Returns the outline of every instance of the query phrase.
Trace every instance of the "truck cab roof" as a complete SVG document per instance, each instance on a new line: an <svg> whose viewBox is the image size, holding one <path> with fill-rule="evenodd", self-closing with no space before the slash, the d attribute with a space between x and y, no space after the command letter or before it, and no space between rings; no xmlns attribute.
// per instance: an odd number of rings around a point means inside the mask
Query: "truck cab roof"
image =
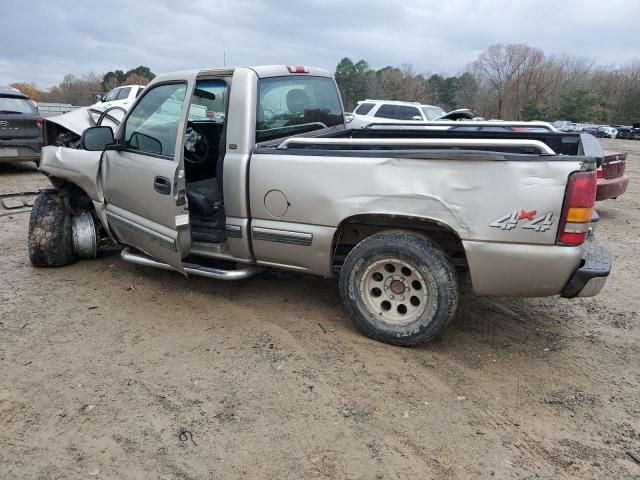
<svg viewBox="0 0 640 480"><path fill-rule="evenodd" d="M252 70L256 74L258 78L265 78L286 76L293 75L303 75L325 77L330 77L333 75L327 70L314 67L283 65L263 65L261 66L249 66L227 67L203 69L196 69L173 72L168 73L157 76L152 83L156 83L165 81L180 80L185 78L215 76L229 76L239 69Z"/></svg>

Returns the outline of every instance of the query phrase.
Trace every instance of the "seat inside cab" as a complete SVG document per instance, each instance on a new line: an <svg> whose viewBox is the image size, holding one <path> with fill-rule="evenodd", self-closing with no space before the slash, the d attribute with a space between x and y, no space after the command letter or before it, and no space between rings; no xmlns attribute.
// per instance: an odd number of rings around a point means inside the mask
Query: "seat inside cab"
<svg viewBox="0 0 640 480"><path fill-rule="evenodd" d="M226 126L225 122L227 109L228 89L227 83L221 79L197 81L189 108L189 112L184 144L184 159L187 195L190 217L192 242L217 243L225 240L225 220L222 182L222 178L226 139Z"/></svg>

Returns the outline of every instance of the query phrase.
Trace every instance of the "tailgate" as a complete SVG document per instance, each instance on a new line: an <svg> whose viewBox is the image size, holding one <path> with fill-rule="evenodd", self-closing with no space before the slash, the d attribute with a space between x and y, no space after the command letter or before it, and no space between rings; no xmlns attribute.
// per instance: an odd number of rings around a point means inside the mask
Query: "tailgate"
<svg viewBox="0 0 640 480"><path fill-rule="evenodd" d="M28 138L37 138L41 135L41 130L38 125L39 121L39 115L14 113L8 114L0 113L0 139L4 140L8 140Z"/></svg>

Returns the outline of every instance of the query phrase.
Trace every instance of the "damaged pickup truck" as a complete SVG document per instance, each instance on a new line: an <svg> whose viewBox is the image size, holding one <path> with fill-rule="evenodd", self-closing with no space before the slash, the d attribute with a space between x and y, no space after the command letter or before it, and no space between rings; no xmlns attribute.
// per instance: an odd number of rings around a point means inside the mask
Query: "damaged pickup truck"
<svg viewBox="0 0 640 480"><path fill-rule="evenodd" d="M94 258L103 241L122 245L121 259L141 265L225 280L245 279L265 266L337 278L342 301L350 318L364 333L380 341L407 346L427 341L442 331L454 315L458 300L458 273L468 271L477 295L590 297L600 292L610 271L610 256L594 239L591 225L596 188L596 168L604 155L598 141L588 135L558 132L546 123L520 131L455 131L405 126L347 129L338 88L327 71L306 67L268 66L191 71L159 76L142 92L115 135L110 127L100 126L85 129L78 149L52 145L42 149L40 168L53 185L38 195L31 215L28 240L30 260L35 267L62 266L81 258Z"/></svg>

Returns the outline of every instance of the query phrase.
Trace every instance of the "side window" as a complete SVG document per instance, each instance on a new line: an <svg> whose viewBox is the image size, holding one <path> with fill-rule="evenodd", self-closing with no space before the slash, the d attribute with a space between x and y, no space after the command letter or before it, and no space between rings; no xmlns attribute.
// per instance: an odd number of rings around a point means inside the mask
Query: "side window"
<svg viewBox="0 0 640 480"><path fill-rule="evenodd" d="M107 102L113 101L116 100L120 90L119 88L113 90L107 94L104 101Z"/></svg>
<svg viewBox="0 0 640 480"><path fill-rule="evenodd" d="M397 118L396 115L396 105L388 104L383 104L378 110L375 115L377 117L394 119Z"/></svg>
<svg viewBox="0 0 640 480"><path fill-rule="evenodd" d="M376 104L370 103L361 103L353 112L360 115L364 115L368 114L375 105Z"/></svg>
<svg viewBox="0 0 640 480"><path fill-rule="evenodd" d="M136 98L139 97L142 92L143 92L144 88L145 87L139 87L137 90L136 94Z"/></svg>
<svg viewBox="0 0 640 480"><path fill-rule="evenodd" d="M420 117L421 120L422 118L419 111L416 107L405 106L403 105L398 105L395 119L396 118L400 120L413 120L413 117L416 116Z"/></svg>
<svg viewBox="0 0 640 480"><path fill-rule="evenodd" d="M145 153L170 157L174 156L179 124L184 104L186 88L186 83L175 83L156 86L147 91L131 112L124 129L123 145L125 149Z"/></svg>
<svg viewBox="0 0 640 480"><path fill-rule="evenodd" d="M118 100L122 100L127 99L131 90L131 87L123 87L125 88L121 88L118 94L116 99Z"/></svg>

